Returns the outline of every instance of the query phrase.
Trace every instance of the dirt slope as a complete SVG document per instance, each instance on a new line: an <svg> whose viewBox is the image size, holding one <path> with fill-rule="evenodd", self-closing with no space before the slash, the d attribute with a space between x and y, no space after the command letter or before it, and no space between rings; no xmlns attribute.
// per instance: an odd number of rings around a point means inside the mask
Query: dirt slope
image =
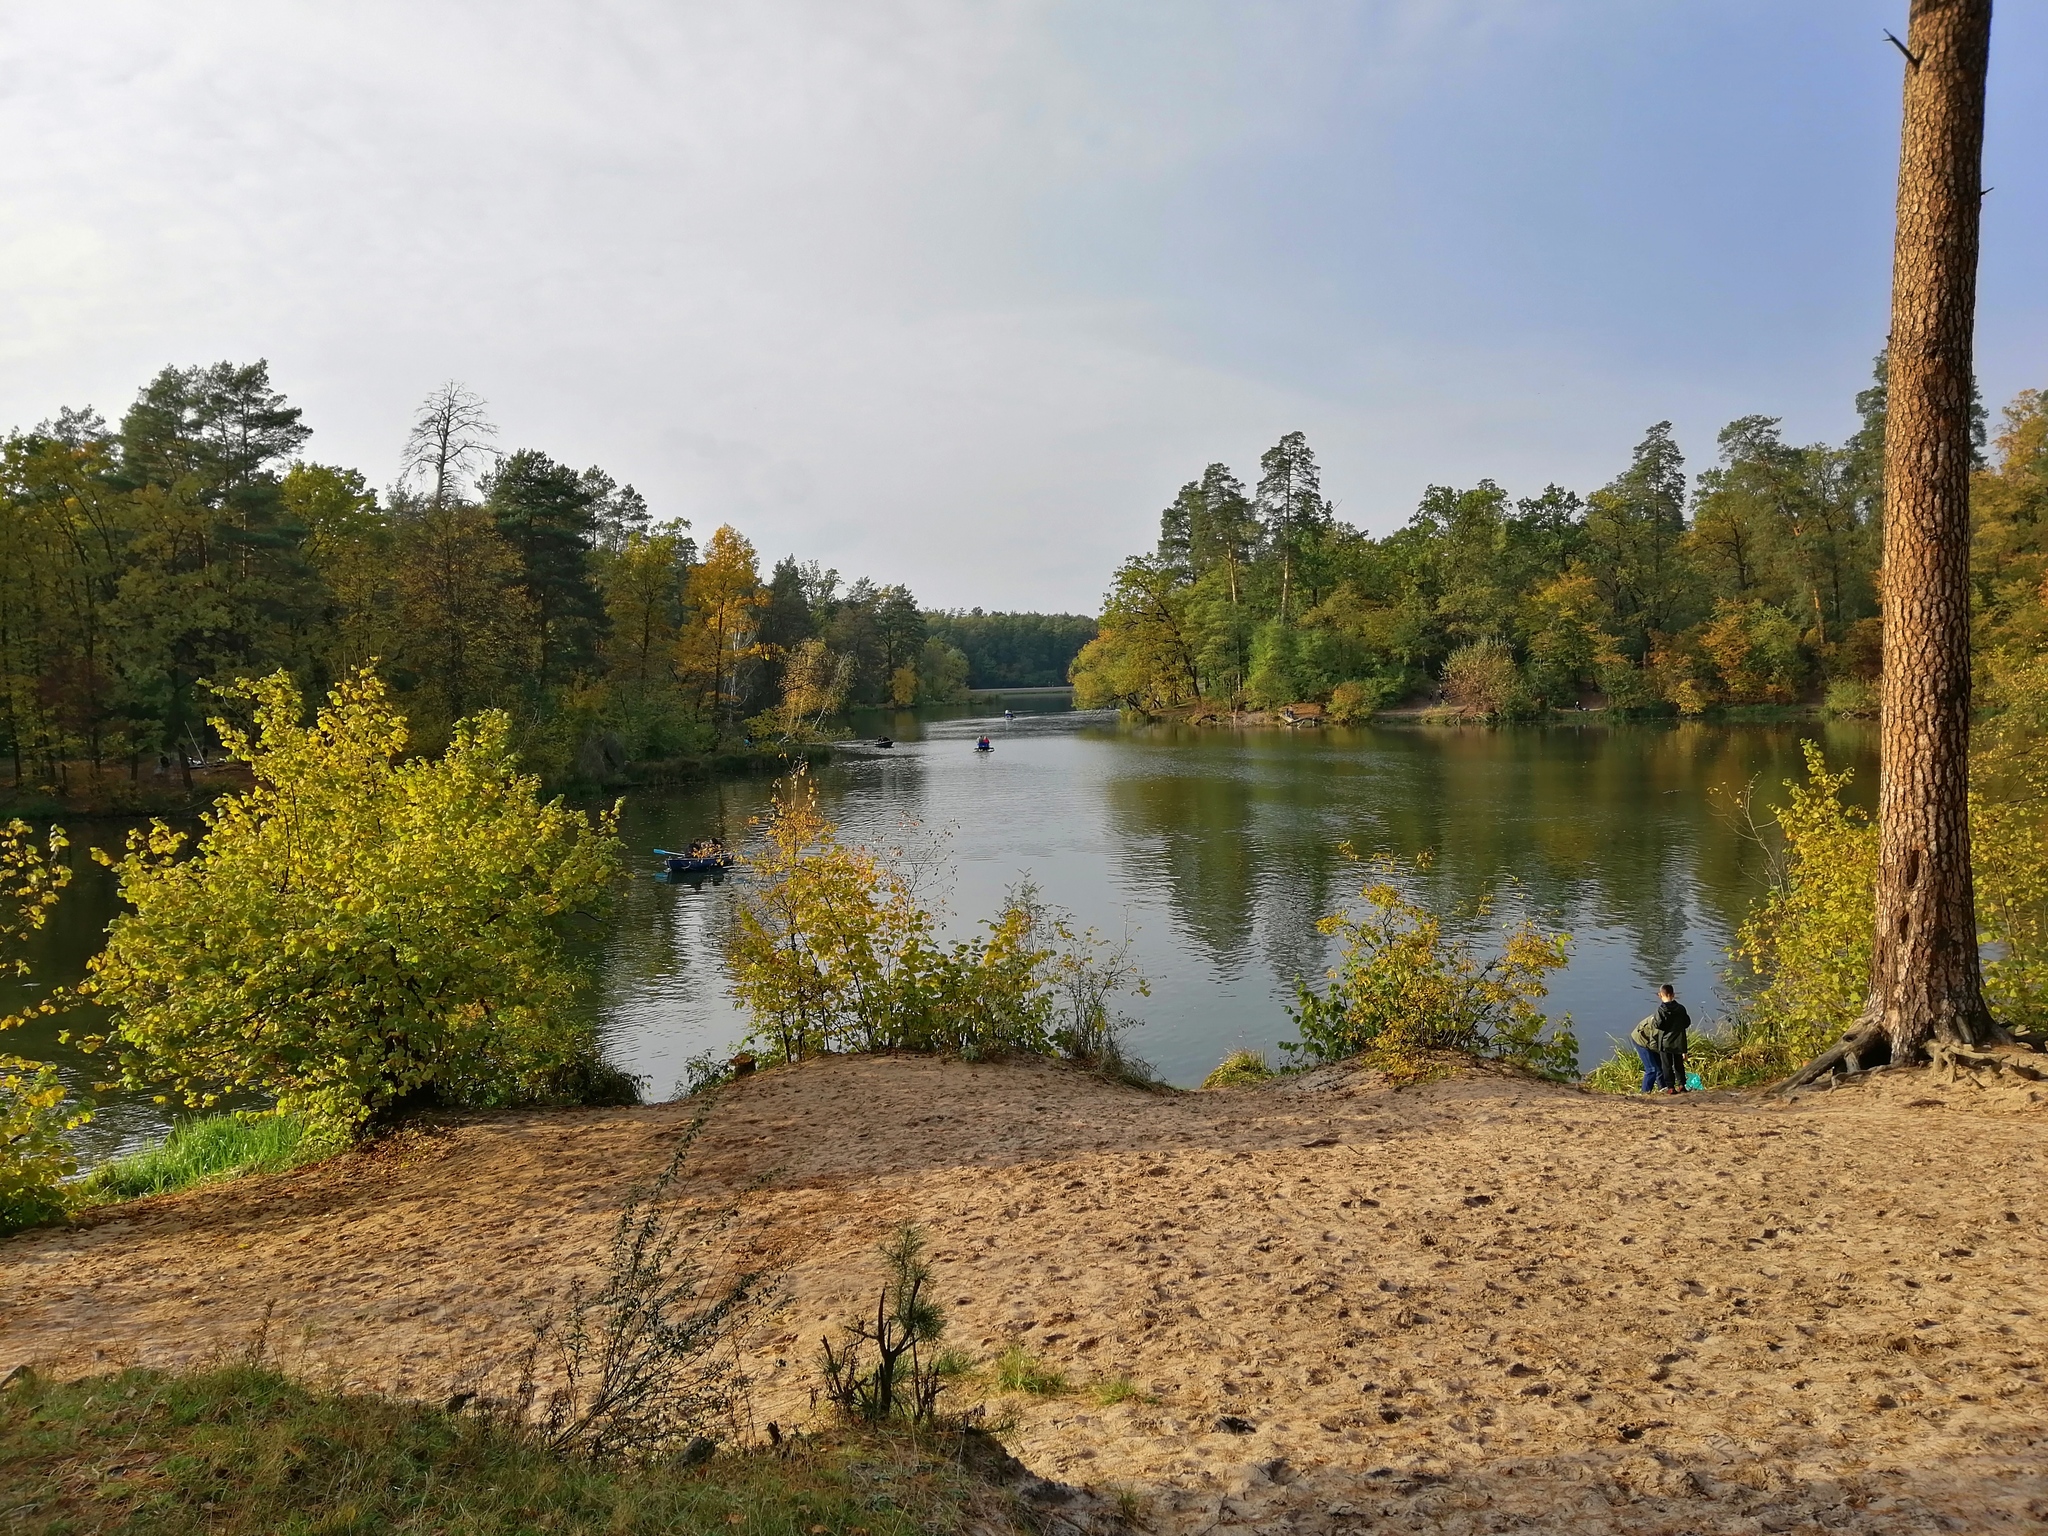
<svg viewBox="0 0 2048 1536"><path fill-rule="evenodd" d="M930 1229L954 1339L986 1357L1015 1340L1078 1383L1127 1374L1146 1397L1102 1408L1087 1393L1023 1401L1015 1449L1042 1474L1140 1495L1157 1530L1967 1531L2039 1528L2048 1518L2048 1278L2044 1278L2043 1102L1904 1074L1786 1105L1724 1094L1635 1102L1485 1075L1396 1092L1336 1070L1288 1085L1193 1095L1145 1095L1047 1064L974 1066L923 1059L826 1060L745 1080L720 1103L689 1162L691 1193L740 1215L706 1242L721 1261L748 1245L779 1255L788 1303L749 1343L759 1420L803 1421L820 1333L873 1295L876 1241L904 1218ZM285 1367L422 1398L489 1381L523 1340L520 1315L599 1259L623 1190L666 1162L689 1107L478 1117L291 1175L127 1206L81 1230L25 1235L0 1246L0 1373L22 1360L74 1374L124 1363L183 1365L245 1348L260 1331Z"/></svg>

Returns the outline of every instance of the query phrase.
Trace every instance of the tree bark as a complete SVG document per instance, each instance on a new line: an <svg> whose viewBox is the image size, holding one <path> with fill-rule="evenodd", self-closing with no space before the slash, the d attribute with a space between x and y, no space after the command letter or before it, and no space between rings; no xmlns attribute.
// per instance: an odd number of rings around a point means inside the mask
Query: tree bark
<svg viewBox="0 0 2048 1536"><path fill-rule="evenodd" d="M1983 997L1975 918L1967 802L1970 693L1969 495L1975 282L1978 261L1981 160L1991 0L1912 0L1907 41L1884 458L1885 516L1881 584L1884 629L1879 834L1873 973L1865 1009L1846 1043L1850 1062L1883 1056L1900 1063L1924 1059L1932 1042L1982 1045L1998 1035Z"/></svg>

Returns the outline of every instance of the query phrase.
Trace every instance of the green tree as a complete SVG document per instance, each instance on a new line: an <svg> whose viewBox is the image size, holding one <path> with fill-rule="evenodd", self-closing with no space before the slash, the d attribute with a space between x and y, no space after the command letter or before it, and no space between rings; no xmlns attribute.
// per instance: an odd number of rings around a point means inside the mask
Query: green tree
<svg viewBox="0 0 2048 1536"><path fill-rule="evenodd" d="M602 490L588 475L579 473L537 451L527 450L508 455L484 482L485 503L499 534L518 555L522 587L539 657L538 682L557 683L594 671L606 620L603 599L592 577L591 558Z"/></svg>
<svg viewBox="0 0 2048 1536"><path fill-rule="evenodd" d="M584 978L565 944L568 920L603 906L616 865L613 815L591 818L539 798L538 782L516 772L505 715L493 711L460 723L443 757L404 759L408 731L372 672L345 677L307 727L299 690L284 672L234 686L227 694L254 703L254 732L217 719L214 729L255 775L255 787L219 801L189 854L186 835L159 821L133 834L117 869L126 910L115 919L86 986L112 1016L109 1046L130 1086L170 1085L188 1104L209 1105L225 1092L250 1091L349 1127L407 1103L499 1104L573 1095L592 1070L596 1042L578 1003Z"/></svg>
<svg viewBox="0 0 2048 1536"><path fill-rule="evenodd" d="M1321 495L1320 470L1302 432L1288 433L1262 455L1256 502L1266 541L1280 562L1277 616L1286 622L1297 583L1302 589L1302 608L1312 607L1320 600L1323 545L1335 522L1331 506Z"/></svg>
<svg viewBox="0 0 2048 1536"><path fill-rule="evenodd" d="M520 578L519 558L481 509L453 502L438 511L431 508L398 528L395 599L399 629L397 672L410 686L436 734L477 709L514 698L537 664L534 627Z"/></svg>
<svg viewBox="0 0 2048 1536"><path fill-rule="evenodd" d="M1081 649L1071 668L1077 703L1082 709L1115 706L1151 712L1202 697L1198 657L1199 636L1191 622L1189 590L1155 560L1136 556L1120 567L1105 603L1097 637Z"/></svg>
<svg viewBox="0 0 2048 1536"><path fill-rule="evenodd" d="M1634 657L1646 655L1652 634L1673 632L1685 619L1686 572L1679 543L1685 531L1686 482L1682 455L1671 435L1670 421L1654 424L1634 451L1630 468L1591 497L1585 522L1593 570L1601 583L1621 641Z"/></svg>

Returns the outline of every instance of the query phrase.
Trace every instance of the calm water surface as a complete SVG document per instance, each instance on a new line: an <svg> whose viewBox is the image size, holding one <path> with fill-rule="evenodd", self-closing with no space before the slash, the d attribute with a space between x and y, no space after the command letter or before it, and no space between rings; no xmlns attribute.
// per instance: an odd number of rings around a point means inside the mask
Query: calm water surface
<svg viewBox="0 0 2048 1536"><path fill-rule="evenodd" d="M914 847L935 835L946 840L949 920L957 932L996 912L1008 887L1028 876L1046 897L1113 939L1129 933L1152 991L1126 1005L1143 1022L1131 1042L1170 1082L1194 1085L1229 1051L1249 1047L1280 1061L1296 977L1318 978L1332 957L1314 922L1356 894L1360 875L1337 848L1435 856L1414 891L1434 904L1464 903L1495 889L1501 917L1523 914L1574 936L1571 965L1554 980L1549 1011L1572 1014L1589 1069L1654 1004L1653 985L1670 978L1701 1016L1710 1016L1730 934L1761 884L1760 851L1733 828L1711 792L1755 779L1763 801L1799 771L1801 735L1821 737L1832 758L1859 768L1857 791L1874 790L1875 736L1861 725L1462 728L1392 727L1293 732L1122 726L1111 716L1049 711L1015 719L889 717L866 725L898 739L893 750L853 747L819 777L822 804L859 841ZM604 1017L613 1055L666 1092L691 1054L737 1041L746 1026L729 998L719 951L738 881L696 887L633 883L604 953ZM635 855L711 833L742 840L769 787L745 782L629 802L622 834ZM983 732L997 742L992 755L970 750Z"/></svg>
<svg viewBox="0 0 2048 1536"><path fill-rule="evenodd" d="M1125 1004L1143 1022L1130 1043L1172 1083L1195 1084L1229 1051L1249 1047L1280 1061L1296 977L1318 977L1331 958L1314 922L1356 894L1360 874L1337 849L1435 855L1414 893L1442 906L1498 890L1501 919L1525 914L1574 936L1570 967L1554 979L1549 1011L1572 1014L1588 1068L1651 1006L1654 984L1671 978L1699 1017L1711 1016L1729 934L1760 886L1762 856L1729 822L1712 792L1756 780L1763 801L1799 771L1799 738L1819 737L1834 761L1858 768L1857 793L1874 795L1875 736L1862 724L1374 728L1293 732L1137 727L1034 698L1010 721L965 713L874 716L860 728L897 738L893 750L851 745L817 773L822 804L853 839L938 853L939 889L951 928L970 932L1021 878L1111 939L1129 935L1152 991ZM695 886L654 881L652 850L715 834L743 845L770 792L764 779L630 797L621 827L631 867L609 928L594 941L601 979L597 1000L610 1053L662 1097L684 1076L687 1057L735 1045L746 1026L728 995L721 946L744 875ZM115 908L105 871L87 865L35 954L41 982L76 976ZM87 1136L98 1154L156 1132L164 1111L136 1095L108 1100ZM31 1026L9 1048L56 1060L80 1083L92 1066ZM78 843L117 844L123 827L100 822L73 827ZM971 751L984 732L997 742L992 755ZM9 983L0 1009L23 995Z"/></svg>

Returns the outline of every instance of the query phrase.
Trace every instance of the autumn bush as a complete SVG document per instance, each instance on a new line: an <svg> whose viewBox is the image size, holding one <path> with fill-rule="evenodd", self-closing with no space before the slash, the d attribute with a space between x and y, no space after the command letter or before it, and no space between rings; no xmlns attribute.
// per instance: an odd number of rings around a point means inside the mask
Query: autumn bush
<svg viewBox="0 0 2048 1536"><path fill-rule="evenodd" d="M1512 649L1499 640L1477 640L1452 652L1443 665L1443 686L1446 699L1465 714L1496 719L1516 718L1532 713L1535 707Z"/></svg>
<svg viewBox="0 0 2048 1536"><path fill-rule="evenodd" d="M1422 1078L1440 1069L1443 1052L1505 1060L1562 1080L1577 1074L1577 1046L1568 1015L1553 1023L1535 1004L1547 994L1546 976L1566 965L1569 935L1543 933L1526 919L1505 929L1499 953L1483 959L1475 945L1454 929L1490 916L1491 901L1483 898L1446 919L1405 896L1395 881L1416 869L1385 858L1370 861L1371 877L1360 893L1360 907L1330 915L1318 924L1319 932L1343 940L1339 962L1326 972L1327 984L1320 992L1297 982L1297 1040L1281 1046L1314 1063L1355 1057L1400 1079Z"/></svg>
<svg viewBox="0 0 2048 1536"><path fill-rule="evenodd" d="M113 1053L128 1086L170 1091L197 1108L238 1090L352 1129L380 1114L423 1103L490 1105L570 1098L617 1086L596 1062L596 1040L579 995L587 979L566 945L570 920L602 908L616 865L613 815L592 818L540 798L538 779L517 772L507 717L492 711L458 723L444 755L406 759L407 727L367 668L341 681L307 726L299 690L283 671L225 691L254 705L253 729L213 722L231 753L252 768L254 787L219 801L195 842L160 821L133 833L116 868L125 905L85 986L111 1012L111 1031L90 1044Z"/></svg>
<svg viewBox="0 0 2048 1536"><path fill-rule="evenodd" d="M65 1133L87 1118L71 1102L55 1068L0 1051L0 1234L53 1219L63 1213L62 1182L77 1170ZM60 856L68 844L62 829L52 828L39 843L31 827L17 819L0 824L0 975L27 976L30 965L16 950L28 933L42 927L72 874ZM56 1004L47 998L24 1013L0 1019L0 1033L55 1010Z"/></svg>
<svg viewBox="0 0 2048 1536"><path fill-rule="evenodd" d="M977 1059L1013 1052L1059 1055L1115 1071L1132 1070L1121 1043L1131 1022L1112 1006L1117 993L1147 991L1126 944L1114 945L1074 928L1066 914L1045 904L1028 882L1012 890L1002 911L973 938L946 940L904 859L845 841L818 806L814 781L801 772L779 783L756 845L742 861L751 878L738 903L728 951L735 997L751 1012L754 1043L790 1061L816 1051L931 1050Z"/></svg>

